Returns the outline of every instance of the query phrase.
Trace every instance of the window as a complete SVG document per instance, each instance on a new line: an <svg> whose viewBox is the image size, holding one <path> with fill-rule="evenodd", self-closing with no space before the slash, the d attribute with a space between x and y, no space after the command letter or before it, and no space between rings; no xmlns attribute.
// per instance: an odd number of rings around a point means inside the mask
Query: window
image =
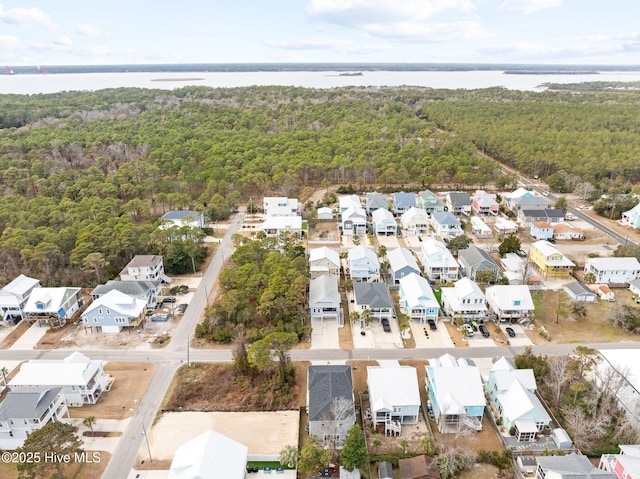
<svg viewBox="0 0 640 479"><path fill-rule="evenodd" d="M102 309L98 309L98 314L102 315L103 313L102 314Z"/></svg>

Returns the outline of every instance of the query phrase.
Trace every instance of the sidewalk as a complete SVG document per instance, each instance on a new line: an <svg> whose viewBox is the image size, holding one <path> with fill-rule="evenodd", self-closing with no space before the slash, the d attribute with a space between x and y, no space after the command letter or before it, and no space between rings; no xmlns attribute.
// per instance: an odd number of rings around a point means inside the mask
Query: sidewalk
<svg viewBox="0 0 640 479"><path fill-rule="evenodd" d="M40 326L38 322L35 322L9 349L12 350L26 350L37 349L37 344L42 338L45 334L49 328L48 326L44 327Z"/></svg>

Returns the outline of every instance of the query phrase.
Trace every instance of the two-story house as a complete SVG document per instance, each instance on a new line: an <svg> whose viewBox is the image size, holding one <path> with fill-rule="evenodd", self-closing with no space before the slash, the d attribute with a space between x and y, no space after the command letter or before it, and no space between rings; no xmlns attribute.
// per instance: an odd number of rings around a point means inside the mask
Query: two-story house
<svg viewBox="0 0 640 479"><path fill-rule="evenodd" d="M483 190L476 190L472 200L471 208L474 213L478 215L487 216L491 215L496 216L499 211L499 206L496 200L496 195L488 193Z"/></svg>
<svg viewBox="0 0 640 479"><path fill-rule="evenodd" d="M412 207L401 215L400 220L402 226L402 230L405 235L416 235L420 236L429 232L429 228L431 221L429 214L420 208Z"/></svg>
<svg viewBox="0 0 640 479"><path fill-rule="evenodd" d="M30 295L34 288L39 288L41 285L38 279L28 277L21 274L5 286L0 291L0 324L15 323L23 319L24 315L24 308Z"/></svg>
<svg viewBox="0 0 640 479"><path fill-rule="evenodd" d="M636 257L608 257L604 258L587 258L585 263L584 272L586 274L590 273L594 275L596 283L619 284L630 283L635 280L640 278L640 263Z"/></svg>
<svg viewBox="0 0 640 479"><path fill-rule="evenodd" d="M425 190L418 193L418 204L419 208L424 210L428 215L436 211L444 211L445 207L444 203L432 192L429 190Z"/></svg>
<svg viewBox="0 0 640 479"><path fill-rule="evenodd" d="M421 323L425 323L430 319L437 321L439 313L440 306L427 280L415 272L401 278L399 284L400 306L411 320L417 320Z"/></svg>
<svg viewBox="0 0 640 479"><path fill-rule="evenodd" d="M301 212L300 204L298 199L285 197L263 197L263 211L265 216L278 217L288 217L299 216Z"/></svg>
<svg viewBox="0 0 640 479"><path fill-rule="evenodd" d="M204 214L201 212L190 210L172 210L163 215L160 220L160 229L168 229L176 227L179 228L183 227L194 228L204 228L206 224Z"/></svg>
<svg viewBox="0 0 640 479"><path fill-rule="evenodd" d="M372 217L372 223L375 234L380 235L396 235L398 226L395 218L391 212L386 209L380 208L373 212Z"/></svg>
<svg viewBox="0 0 640 479"><path fill-rule="evenodd" d="M96 286L91 293L91 297L93 302L112 290L116 290L127 295L146 301L147 308L151 309L155 308L158 302L158 297L161 292L161 281L148 281L144 280L136 281L124 281L110 280L105 284Z"/></svg>
<svg viewBox="0 0 640 479"><path fill-rule="evenodd" d="M440 237L450 239L464 234L461 224L455 216L446 210L445 212L435 212L431 214L431 226L435 233L435 235Z"/></svg>
<svg viewBox="0 0 640 479"><path fill-rule="evenodd" d="M534 264L543 275L549 277L569 277L575 268L575 264L560 252L550 243L544 240L540 240L532 244L529 254L529 261Z"/></svg>
<svg viewBox="0 0 640 479"><path fill-rule="evenodd" d="M338 197L339 211L342 215L347 209L357 209L362 208L362 205L360 199L357 195L353 194L354 195L350 195L342 196Z"/></svg>
<svg viewBox="0 0 640 479"><path fill-rule="evenodd" d="M365 210L361 207L350 207L341 213L341 226L343 234L348 235L363 235L367 233L367 219Z"/></svg>
<svg viewBox="0 0 640 479"><path fill-rule="evenodd" d="M453 287L445 287L441 288L441 298L443 309L449 317L455 319L460 318L467 321L480 320L486 318L487 308L485 301L485 297L478 285L468 277L464 277L454 283Z"/></svg>
<svg viewBox="0 0 640 479"><path fill-rule="evenodd" d="M171 283L172 281L169 277L165 275L164 269L163 258L161 255L135 255L120 273L120 277L121 281L137 281L142 280L159 281L163 283Z"/></svg>
<svg viewBox="0 0 640 479"><path fill-rule="evenodd" d="M117 290L112 290L93 302L85 309L81 315L83 325L104 333L118 333L124 328L137 328L144 324L146 308L146 301L124 294Z"/></svg>
<svg viewBox="0 0 640 479"><path fill-rule="evenodd" d="M68 406L81 406L85 404L95 404L100 396L108 387L112 379L103 369L103 360L92 360L80 352L75 352L60 360L55 359L31 360L22 364L18 373L10 380L9 385L14 392L23 388L36 387L61 387L65 399Z"/></svg>
<svg viewBox="0 0 640 479"><path fill-rule="evenodd" d="M392 211L397 217L411 208L416 206L416 198L414 193L404 192L397 192L392 195Z"/></svg>
<svg viewBox="0 0 640 479"><path fill-rule="evenodd" d="M337 277L326 275L322 275L311 280L309 286L309 307L311 318L323 321L326 319L334 319L338 320L338 324L343 325L343 317L341 305L341 300L338 288L338 281Z"/></svg>
<svg viewBox="0 0 640 479"><path fill-rule="evenodd" d="M390 272L395 283L399 282L401 278L412 273L420 275L421 272L416 260L411 251L406 248L396 248L387 252L387 256Z"/></svg>
<svg viewBox="0 0 640 479"><path fill-rule="evenodd" d="M360 244L359 246L349 249L347 259L347 265L349 278L354 282L369 281L376 281L379 277L380 263L377 255L371 248L367 248Z"/></svg>
<svg viewBox="0 0 640 479"><path fill-rule="evenodd" d="M372 314L372 319L380 321L383 319L391 319L393 315L393 303L386 283L378 282L359 282L353 284L354 300L354 310L360 312L366 310L370 310Z"/></svg>
<svg viewBox="0 0 640 479"><path fill-rule="evenodd" d="M477 273L490 272L486 275L490 277L488 282L497 282L499 275L499 267L486 251L475 246L471 245L466 248L458 251L458 261L461 266L464 275L474 281L476 281Z"/></svg>
<svg viewBox="0 0 640 479"><path fill-rule="evenodd" d="M451 253L444 244L436 240L430 238L422 243L421 254L421 258L424 272L426 277L430 280L453 281L458 278L459 270L459 265Z"/></svg>
<svg viewBox="0 0 640 479"><path fill-rule="evenodd" d="M486 288L485 294L489 310L496 315L496 319L502 322L510 322L514 323L526 318L533 312L535 307L528 286L524 285L496 285Z"/></svg>
<svg viewBox="0 0 640 479"><path fill-rule="evenodd" d="M622 223L630 226L634 228L640 228L640 203L630 210L623 212L621 218Z"/></svg>
<svg viewBox="0 0 640 479"><path fill-rule="evenodd" d="M464 192L447 192L445 196L445 202L446 210L454 215L458 215L462 214L467 216L471 214L471 199L468 193Z"/></svg>
<svg viewBox="0 0 640 479"><path fill-rule="evenodd" d="M322 247L309 249L309 266L311 278L315 278L321 275L329 275L338 278L340 275L340 259L338 251L332 249L325 246Z"/></svg>
<svg viewBox="0 0 640 479"><path fill-rule="evenodd" d="M371 192L366 194L366 198L365 209L368 214L371 214L378 209L381 208L388 210L389 209L387 196L377 192Z"/></svg>
<svg viewBox="0 0 640 479"><path fill-rule="evenodd" d="M68 319L72 318L80 308L81 294L81 288L66 287L46 288L41 287L33 289L24 307L24 318L31 324L37 322L54 327L59 327L64 325Z"/></svg>

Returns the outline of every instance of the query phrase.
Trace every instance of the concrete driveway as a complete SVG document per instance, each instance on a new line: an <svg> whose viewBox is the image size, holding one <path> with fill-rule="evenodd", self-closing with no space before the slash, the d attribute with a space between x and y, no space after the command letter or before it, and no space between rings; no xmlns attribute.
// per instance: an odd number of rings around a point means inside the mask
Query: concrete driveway
<svg viewBox="0 0 640 479"><path fill-rule="evenodd" d="M417 321L411 321L411 327L414 339L416 344L416 348L440 348L455 347L445 325L440 321L437 322L437 330L434 331L429 328L428 324L422 324Z"/></svg>
<svg viewBox="0 0 640 479"><path fill-rule="evenodd" d="M318 319L312 319L311 324L312 328L311 341L311 349L340 349L338 331L338 321L334 319L326 319L322 320Z"/></svg>
<svg viewBox="0 0 640 479"><path fill-rule="evenodd" d="M505 335L508 339L511 346L533 346L534 344L526 333L521 325L517 324L500 324L500 327L503 331ZM511 327L514 331L516 335L515 337L509 337L506 332L506 327Z"/></svg>

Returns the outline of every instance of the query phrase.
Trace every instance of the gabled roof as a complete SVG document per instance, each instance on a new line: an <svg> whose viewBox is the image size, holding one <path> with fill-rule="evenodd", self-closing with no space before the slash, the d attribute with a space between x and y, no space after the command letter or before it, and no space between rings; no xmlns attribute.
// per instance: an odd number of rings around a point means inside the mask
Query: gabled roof
<svg viewBox="0 0 640 479"><path fill-rule="evenodd" d="M428 308L439 308L439 304L436 299L434 294L427 280L415 273L410 273L400 279L400 286L403 293L403 297L409 308L415 308L421 306Z"/></svg>
<svg viewBox="0 0 640 479"><path fill-rule="evenodd" d="M412 207L405 212L401 215L401 220L403 225L406 225L413 221L420 221L424 224L428 224L430 221L429 215L423 209Z"/></svg>
<svg viewBox="0 0 640 479"><path fill-rule="evenodd" d="M139 316L146 307L146 301L141 299L136 298L123 293L117 290L112 290L91 303L82 314L83 317L87 317L94 313L93 312L99 308L104 308L109 309L128 318L134 318Z"/></svg>
<svg viewBox="0 0 640 479"><path fill-rule="evenodd" d="M493 377L499 391L507 391L516 381L518 382L529 391L535 391L537 388L535 377L532 369L492 370L490 372Z"/></svg>
<svg viewBox="0 0 640 479"><path fill-rule="evenodd" d="M599 258L587 258L586 265L592 265L598 269L611 271L612 270L640 270L640 263L636 257L605 257Z"/></svg>
<svg viewBox="0 0 640 479"><path fill-rule="evenodd" d="M351 195L341 196L338 198L340 210L345 210L351 208L361 208L361 204L360 199L357 195Z"/></svg>
<svg viewBox="0 0 640 479"><path fill-rule="evenodd" d="M486 402L479 367L469 365L461 366L458 362L451 364L443 358L441 360L430 362L426 369L443 414L465 414L465 407L476 406L485 406Z"/></svg>
<svg viewBox="0 0 640 479"><path fill-rule="evenodd" d="M451 225L460 227L461 225L458 219L451 213L447 211L441 212L433 212L432 217L438 224L443 225Z"/></svg>
<svg viewBox="0 0 640 479"><path fill-rule="evenodd" d="M410 366L398 366L393 367L373 366L367 366L367 380L372 410L388 409L393 410L393 406L408 406L420 404L420 396L418 382L417 372L415 368Z"/></svg>
<svg viewBox="0 0 640 479"><path fill-rule="evenodd" d="M302 216L267 216L262 224L262 229L270 229L283 230L287 229L294 230L300 230L302 227Z"/></svg>
<svg viewBox="0 0 640 479"><path fill-rule="evenodd" d="M488 193L483 190L476 190L474 197L474 201L481 207L489 208L498 206L496 199L496 195Z"/></svg>
<svg viewBox="0 0 640 479"><path fill-rule="evenodd" d="M536 227L542 229L553 229L551 225L546 221L536 221L532 224Z"/></svg>
<svg viewBox="0 0 640 479"><path fill-rule="evenodd" d="M71 297L78 294L80 292L80 288L65 287L49 288L44 288L35 288L30 295L28 300L24 308L25 312L34 313L47 313L58 314L63 304ZM43 307L37 307L40 303Z"/></svg>
<svg viewBox="0 0 640 479"><path fill-rule="evenodd" d="M357 282L353 285L356 303L359 305L366 305L371 309L392 308L393 304L386 284L379 282Z"/></svg>
<svg viewBox="0 0 640 479"><path fill-rule="evenodd" d="M439 479L440 477L439 468L436 459L427 456L423 454L411 458L399 459L400 479Z"/></svg>
<svg viewBox="0 0 640 479"><path fill-rule="evenodd" d="M92 360L80 352L75 352L61 360L31 360L21 365L20 370L10 382L10 386L73 386L84 385L90 380L92 375L101 367L102 361Z"/></svg>
<svg viewBox="0 0 640 479"><path fill-rule="evenodd" d="M341 218L343 222L348 219L358 218L366 221L366 211L360 206L355 207L351 206L342 212Z"/></svg>
<svg viewBox="0 0 640 479"><path fill-rule="evenodd" d="M105 294L112 290L116 290L131 296L146 296L149 291L157 290L160 284L160 281L137 280L131 281L124 281L110 280L105 284L96 286L90 294L100 296Z"/></svg>
<svg viewBox="0 0 640 479"><path fill-rule="evenodd" d="M198 221L203 213L192 210L173 210L164 214L160 219L167 220L182 220L188 217L194 221Z"/></svg>
<svg viewBox="0 0 640 479"><path fill-rule="evenodd" d="M448 192L447 197L452 206L471 206L471 199L469 194L465 192Z"/></svg>
<svg viewBox="0 0 640 479"><path fill-rule="evenodd" d="M442 203L440 201L434 193L429 190L423 190L418 193L419 197L423 200L421 201L434 204Z"/></svg>
<svg viewBox="0 0 640 479"><path fill-rule="evenodd" d="M536 456L536 460L539 466L547 473L551 471L555 472L554 478L563 479L616 479L614 474L594 467L586 456L572 453L564 456Z"/></svg>
<svg viewBox="0 0 640 479"><path fill-rule="evenodd" d="M565 232L570 231L581 234L584 233L582 229L571 226L565 223L557 223L553 225L553 228L554 234L559 234Z"/></svg>
<svg viewBox="0 0 640 479"><path fill-rule="evenodd" d="M484 298L484 294L478 285L473 281L467 277L464 277L454 283L453 288L456 292L457 298L479 297Z"/></svg>
<svg viewBox="0 0 640 479"><path fill-rule="evenodd" d="M490 371L510 371L515 369L515 367L509 359L503 356L494 360Z"/></svg>
<svg viewBox="0 0 640 479"><path fill-rule="evenodd" d="M568 283L564 284L563 289L568 290L575 295L581 295L585 294L592 295L596 294L588 288L585 284L578 281L573 281Z"/></svg>
<svg viewBox="0 0 640 479"><path fill-rule="evenodd" d="M503 193L502 195L504 198L511 199L519 198L524 197L530 197L535 196L533 192L522 187L519 187L519 188L509 193Z"/></svg>
<svg viewBox="0 0 640 479"><path fill-rule="evenodd" d="M367 248L361 245L355 247L348 250L348 256L347 258L349 263L354 262L360 262L360 260L364 260L375 265L379 268L379 260L377 254L371 248Z"/></svg>
<svg viewBox="0 0 640 479"><path fill-rule="evenodd" d="M396 248L392 250L387 252L387 257L389 264L391 270L395 272L400 270L406 267L413 269L417 272L421 271L420 270L416 260L412 253L406 248Z"/></svg>
<svg viewBox="0 0 640 479"><path fill-rule="evenodd" d="M210 430L177 447L169 472L168 479L205 479L210 478L245 479L248 447L214 431Z"/></svg>
<svg viewBox="0 0 640 479"><path fill-rule="evenodd" d="M329 302L335 304L340 304L340 296L338 288L338 281L336 278L326 275L323 275L311 280L309 286L309 305L317 304L321 302Z"/></svg>
<svg viewBox="0 0 640 479"><path fill-rule="evenodd" d="M61 390L61 387L25 387L11 390L0 405L0 421L7 421L10 419L33 419L42 417Z"/></svg>
<svg viewBox="0 0 640 479"><path fill-rule="evenodd" d="M488 301L494 304L502 310L509 310L532 311L534 307L533 301L528 286L524 285L495 285L486 288L485 295Z"/></svg>
<svg viewBox="0 0 640 479"><path fill-rule="evenodd" d="M392 213L386 209L382 208L379 208L372 212L372 221L376 224L380 224L386 222L392 222L395 226L396 220Z"/></svg>
<svg viewBox="0 0 640 479"><path fill-rule="evenodd" d="M463 250L458 250L458 255L459 259L463 259L469 266L473 267L484 262L488 262L491 266L498 270L498 266L487 252L475 246L471 245Z"/></svg>
<svg viewBox="0 0 640 479"><path fill-rule="evenodd" d="M125 272L127 268L144 267L154 267L162 262L162 255L135 255L127 265L125 266Z"/></svg>
<svg viewBox="0 0 640 479"><path fill-rule="evenodd" d="M543 197L537 196L524 196L517 198L512 198L511 201L514 204L519 206L524 207L528 205L546 205L550 204L549 200Z"/></svg>
<svg viewBox="0 0 640 479"><path fill-rule="evenodd" d="M404 192L397 192L393 194L393 201L396 207L404 208L409 208L416 205L416 199L414 193Z"/></svg>
<svg viewBox="0 0 640 479"><path fill-rule="evenodd" d="M309 421L328 420L334 420L332 404L334 399L343 398L349 401L349 416L355 417L355 413L353 399L353 386L351 366L347 365L311 365L308 369L308 413Z"/></svg>
<svg viewBox="0 0 640 479"><path fill-rule="evenodd" d="M322 247L310 249L309 254L309 261L310 263L324 259L326 259L338 267L340 263L339 253L335 250L332 249L325 246Z"/></svg>
<svg viewBox="0 0 640 479"><path fill-rule="evenodd" d="M377 192L371 192L366 194L366 208L370 210L374 210L380 208L388 208L388 201L387 196Z"/></svg>
<svg viewBox="0 0 640 479"><path fill-rule="evenodd" d="M40 281L37 279L28 277L23 274L21 274L10 282L0 290L3 293L9 293L15 295L19 297L23 297L29 289L39 285Z"/></svg>

